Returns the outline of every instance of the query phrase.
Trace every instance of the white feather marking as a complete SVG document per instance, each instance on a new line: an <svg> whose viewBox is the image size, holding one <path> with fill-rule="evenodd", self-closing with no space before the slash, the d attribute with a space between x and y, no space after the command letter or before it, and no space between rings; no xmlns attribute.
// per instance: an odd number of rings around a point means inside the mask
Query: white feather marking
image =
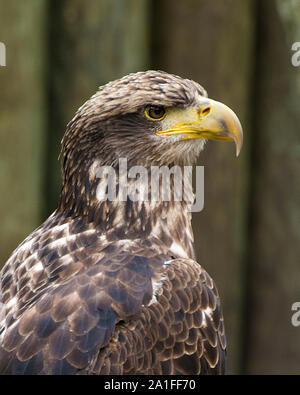
<svg viewBox="0 0 300 395"><path fill-rule="evenodd" d="M47 244L47 248L51 247L52 251L60 247L62 247L78 237L78 234L75 234L69 235L69 231L68 231L66 236L62 237ZM36 259L37 261L37 251L25 258L23 261L18 267L19 270L28 263L29 260ZM60 231L69 227L69 224L64 224L62 225L56 226L51 234L51 235L55 235L55 233ZM96 231L93 229L89 229L81 233L84 234L94 233ZM41 270L41 266L34 265L30 270ZM24 249L22 248L26 245L20 247L20 248L16 250L16 254L19 254ZM14 259L15 255L13 254L10 259ZM32 242L35 242L35 238L34 238ZM85 247L81 247L80 250L81 250ZM29 245L28 243L28 247L29 249ZM42 265L41 262L40 265Z"/></svg>
<svg viewBox="0 0 300 395"><path fill-rule="evenodd" d="M180 244L179 244L175 241L174 240L170 248L170 252L181 257L185 258L189 258L189 257Z"/></svg>
<svg viewBox="0 0 300 395"><path fill-rule="evenodd" d="M96 178L97 172L100 166L100 162L99 160L95 160L90 167L89 172L89 176L90 180L94 180Z"/></svg>
<svg viewBox="0 0 300 395"><path fill-rule="evenodd" d="M213 311L210 307L207 307L206 309L202 311L203 319L203 323L202 325L204 328L207 327L207 316L211 319Z"/></svg>
<svg viewBox="0 0 300 395"><path fill-rule="evenodd" d="M210 307L207 307L203 312L211 318L213 311Z"/></svg>
<svg viewBox="0 0 300 395"><path fill-rule="evenodd" d="M74 235L69 235L56 240L55 240L47 245L47 247L51 246L51 248L55 250L56 249L63 246L68 244L70 242L78 237L75 233Z"/></svg>
<svg viewBox="0 0 300 395"><path fill-rule="evenodd" d="M103 241L107 241L107 239L106 235L102 234L104 235L102 235L98 237L101 241L105 242Z"/></svg>
<svg viewBox="0 0 300 395"><path fill-rule="evenodd" d="M59 232L63 230L69 229L69 223L63 223L65 224L57 225L53 228L51 233ZM69 230L68 233L69 235Z"/></svg>
<svg viewBox="0 0 300 395"><path fill-rule="evenodd" d="M153 293L152 298L149 303L148 306L151 306L152 304L157 302L157 296L162 287L162 283L165 279L165 276L161 275L160 278L151 278L152 284Z"/></svg>
<svg viewBox="0 0 300 395"><path fill-rule="evenodd" d="M38 272L43 270L44 268L41 262L38 262L37 264L33 266L30 270L32 272Z"/></svg>
<svg viewBox="0 0 300 395"><path fill-rule="evenodd" d="M151 232L151 236L158 237L161 226L160 221L157 221L155 225L152 229Z"/></svg>
<svg viewBox="0 0 300 395"><path fill-rule="evenodd" d="M78 236L78 234L72 234L70 235L68 231L68 234L65 236L51 242L47 244L47 248L51 247L52 248L56 249L57 248L65 245L69 242L77 238ZM95 233L95 229L89 229L82 232L80 233L83 234L90 234ZM53 228L53 233L55 236L55 233L59 231L60 226Z"/></svg>
<svg viewBox="0 0 300 395"><path fill-rule="evenodd" d="M17 298L16 296L14 297L8 302L7 302L5 306L8 311L11 307L13 307L17 302Z"/></svg>

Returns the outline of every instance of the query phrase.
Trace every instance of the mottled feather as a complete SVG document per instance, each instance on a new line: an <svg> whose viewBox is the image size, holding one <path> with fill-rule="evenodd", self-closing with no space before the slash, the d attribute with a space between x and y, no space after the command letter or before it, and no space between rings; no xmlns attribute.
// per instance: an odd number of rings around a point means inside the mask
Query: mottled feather
<svg viewBox="0 0 300 395"><path fill-rule="evenodd" d="M63 185L58 209L13 252L0 273L0 374L224 374L226 344L223 319L218 292L212 279L195 260L190 214L186 203L171 201L167 204L160 202L108 202L97 199L97 168L101 165L110 164L116 166L116 160L121 154L132 164L174 164L175 153L169 147L160 145L150 135L144 140L145 131L153 133L153 127L141 117L141 109L150 104L187 107L193 105L199 96L206 96L204 89L194 82L162 72L149 71L130 75L100 88L98 92L80 108L68 126L62 147ZM182 165L185 161L180 154L177 162Z"/></svg>

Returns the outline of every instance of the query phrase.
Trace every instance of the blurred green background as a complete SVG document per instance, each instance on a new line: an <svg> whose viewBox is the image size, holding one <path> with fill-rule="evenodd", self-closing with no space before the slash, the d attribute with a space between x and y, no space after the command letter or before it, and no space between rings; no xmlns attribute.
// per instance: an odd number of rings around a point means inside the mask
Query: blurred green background
<svg viewBox="0 0 300 395"><path fill-rule="evenodd" d="M207 90L210 97L226 103L238 114L243 124L245 139L240 157L236 159L233 144L210 142L198 163L205 166L205 209L193 217L198 262L214 277L222 298L228 342L228 373L293 373L300 374L300 328L291 324L291 305L300 299L300 68L292 65L292 44L300 40L300 0L73 0L0 0L0 39L7 47L7 67L0 67L0 265L1 267L15 247L56 208L60 187L60 166L58 159L61 138L67 123L81 104L95 92L98 86L128 73L148 69L160 69L199 81Z"/></svg>

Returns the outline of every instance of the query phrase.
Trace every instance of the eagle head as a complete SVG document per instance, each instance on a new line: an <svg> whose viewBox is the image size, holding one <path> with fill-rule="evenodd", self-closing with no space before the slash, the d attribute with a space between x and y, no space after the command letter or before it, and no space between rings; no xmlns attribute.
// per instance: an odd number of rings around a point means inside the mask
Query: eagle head
<svg viewBox="0 0 300 395"><path fill-rule="evenodd" d="M197 156L203 148L207 139L224 140L230 140L235 142L237 156L241 150L243 136L241 124L233 111L222 103L209 99L204 88L194 81L186 79L160 71L148 71L131 74L103 86L86 102L79 109L69 124L62 141L63 173L64 178L63 197L71 185L81 193L87 182L85 176L95 164L103 166L116 166L120 158L126 158L129 164L149 167L153 165L161 166L188 165L195 163Z"/></svg>
<svg viewBox="0 0 300 395"><path fill-rule="evenodd" d="M186 79L160 71L148 71L131 74L102 86L77 112L75 116L68 126L62 144L63 155L66 160L71 159L74 154L78 160L80 155L97 159L110 166L121 157L144 164L193 164L207 139L230 140L235 142L237 156L242 146L242 130L241 125L237 117L231 109L223 104L208 98L205 89L194 81Z"/></svg>

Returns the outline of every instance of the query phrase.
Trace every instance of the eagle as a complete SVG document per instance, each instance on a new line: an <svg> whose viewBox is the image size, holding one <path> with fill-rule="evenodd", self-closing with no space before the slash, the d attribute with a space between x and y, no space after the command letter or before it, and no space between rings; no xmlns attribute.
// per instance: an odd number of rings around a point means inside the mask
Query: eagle
<svg viewBox="0 0 300 395"><path fill-rule="evenodd" d="M124 189L123 180L118 172L121 158L126 159L128 168L143 167L148 175L153 167L170 169L175 166L180 169L193 165L208 139L235 141L237 155L242 147L242 127L235 113L227 106L209 98L203 87L194 81L161 71L150 70L131 74L100 87L98 91L80 107L68 125L62 140L61 158L62 168L62 186L57 209L44 223L30 234L14 251L0 272L0 374L61 375L87 374L100 375L174 375L225 374L226 342L222 310L216 285L204 268L196 261L190 209L194 196L190 179L185 199L175 199L174 192L170 199L152 198L154 189L149 177L127 178L126 190L138 190L136 199L118 197ZM99 171L105 167L115 170L115 199L108 199L109 177L99 177ZM169 185L172 192L177 190L176 178L171 176ZM159 177L159 192L167 184Z"/></svg>

